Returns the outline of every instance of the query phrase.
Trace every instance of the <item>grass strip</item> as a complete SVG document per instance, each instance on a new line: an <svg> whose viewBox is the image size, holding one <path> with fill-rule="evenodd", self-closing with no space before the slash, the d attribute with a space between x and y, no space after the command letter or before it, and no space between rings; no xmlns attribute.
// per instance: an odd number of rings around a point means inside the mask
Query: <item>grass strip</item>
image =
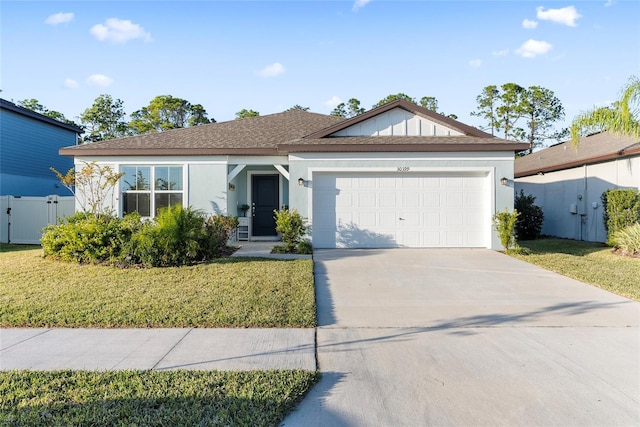
<svg viewBox="0 0 640 427"><path fill-rule="evenodd" d="M550 238L543 238L535 240L518 242L522 247L528 250L529 254L512 254L514 257L558 273L599 287L606 290L628 298L640 301L640 259L616 255L611 248L599 243L577 241L573 240Z"/></svg>
<svg viewBox="0 0 640 427"><path fill-rule="evenodd" d="M129 426L133 425L160 426L277 426L319 379L320 374L316 372L293 370L234 372L206 371L127 371L105 372L83 371L0 371L0 425L23 426L43 425L52 426Z"/></svg>
<svg viewBox="0 0 640 427"><path fill-rule="evenodd" d="M222 258L206 264L172 268L124 269L109 266L79 265L43 259L41 249L2 251L0 260L0 327L99 327L103 328L142 327L316 327L313 275L313 262L307 259L291 260L236 258Z"/></svg>

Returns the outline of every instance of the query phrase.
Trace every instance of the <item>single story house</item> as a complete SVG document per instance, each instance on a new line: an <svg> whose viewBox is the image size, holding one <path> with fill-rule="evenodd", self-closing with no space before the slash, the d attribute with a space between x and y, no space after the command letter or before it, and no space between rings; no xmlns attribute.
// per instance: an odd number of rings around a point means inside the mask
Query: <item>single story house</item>
<svg viewBox="0 0 640 427"><path fill-rule="evenodd" d="M497 138L477 129L400 99L349 119L296 110L268 115L70 147L59 150L62 155L73 156L78 167L84 162L95 161L126 173L109 202L120 215L133 211L152 217L159 207L177 203L212 213L240 215L242 205L249 205L248 235L251 240L276 239L273 211L287 205L308 219L313 246L317 248L442 247L476 247L500 249L500 241L491 223L494 212L513 208L513 182L514 152L526 149L528 145Z"/></svg>
<svg viewBox="0 0 640 427"><path fill-rule="evenodd" d="M536 197L535 204L541 207L544 213L543 234L571 239L598 242L606 242L607 236L603 221L602 193L608 189L629 188L640 189L640 140L631 138L616 136L608 132L601 132L581 138L577 148L567 141L519 158L515 162L515 189L518 194L521 190Z"/></svg>
<svg viewBox="0 0 640 427"><path fill-rule="evenodd" d="M78 135L84 131L80 128L53 119L17 105L4 99L0 99L0 196L47 196L51 195L70 196L69 191L61 185L58 179L50 169L52 166L64 174L74 166L72 159L60 156L58 152L61 148L76 144Z"/></svg>

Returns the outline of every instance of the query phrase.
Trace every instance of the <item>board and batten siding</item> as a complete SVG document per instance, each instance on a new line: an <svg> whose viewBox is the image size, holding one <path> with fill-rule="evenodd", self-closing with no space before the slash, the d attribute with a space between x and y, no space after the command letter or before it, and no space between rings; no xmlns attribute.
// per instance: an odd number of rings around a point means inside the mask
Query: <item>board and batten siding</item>
<svg viewBox="0 0 640 427"><path fill-rule="evenodd" d="M394 109L342 130L334 133L332 136L433 136L459 136L463 135L462 133L440 124L401 109Z"/></svg>
<svg viewBox="0 0 640 427"><path fill-rule="evenodd" d="M54 194L66 196L70 195L69 191L60 185L59 181L50 169L52 167L65 174L73 165L73 159L59 155L58 150L63 147L76 145L77 136L75 132L3 109L1 112L0 141L0 195L29 196L45 196Z"/></svg>

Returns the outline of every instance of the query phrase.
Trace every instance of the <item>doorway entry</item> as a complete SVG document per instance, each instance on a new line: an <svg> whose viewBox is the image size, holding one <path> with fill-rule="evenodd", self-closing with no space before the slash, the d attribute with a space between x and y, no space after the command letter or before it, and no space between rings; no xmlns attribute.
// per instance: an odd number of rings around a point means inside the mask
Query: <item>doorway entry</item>
<svg viewBox="0 0 640 427"><path fill-rule="evenodd" d="M251 201L252 223L252 235L258 237L275 237L277 234L275 227L274 210L279 209L279 175L275 174L271 175L256 174L251 176Z"/></svg>

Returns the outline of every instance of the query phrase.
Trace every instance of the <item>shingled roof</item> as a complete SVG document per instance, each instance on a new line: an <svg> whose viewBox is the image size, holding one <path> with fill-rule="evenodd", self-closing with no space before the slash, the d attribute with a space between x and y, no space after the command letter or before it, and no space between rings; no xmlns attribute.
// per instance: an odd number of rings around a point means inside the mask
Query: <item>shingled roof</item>
<svg viewBox="0 0 640 427"><path fill-rule="evenodd" d="M402 100L398 100L350 119L296 110L273 114L199 126L68 147L60 150L60 154L71 156L121 156L144 155L164 156L175 155L281 155L293 152L359 152L410 151L415 152L438 151L519 151L527 148L526 144L496 138L480 130ZM465 135L461 136L371 136L345 137L331 136L336 132L394 108L401 108L440 123Z"/></svg>
<svg viewBox="0 0 640 427"><path fill-rule="evenodd" d="M577 148L569 141L564 142L525 156L515 159L515 178L571 168L588 164L598 163L640 154L640 142L635 138L616 136L606 131L581 138Z"/></svg>

